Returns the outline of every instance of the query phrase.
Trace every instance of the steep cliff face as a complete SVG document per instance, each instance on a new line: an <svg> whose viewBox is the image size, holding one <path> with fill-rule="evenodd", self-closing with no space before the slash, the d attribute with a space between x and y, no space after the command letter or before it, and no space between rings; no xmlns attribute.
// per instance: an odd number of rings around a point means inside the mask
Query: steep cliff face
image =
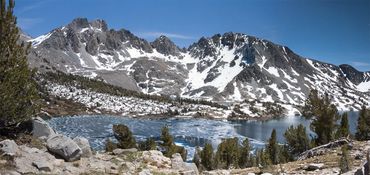
<svg viewBox="0 0 370 175"><path fill-rule="evenodd" d="M239 33L233 33L217 34L211 37L203 37L193 44L186 50L181 49L172 42L168 37L162 36L150 43L136 36L129 31L124 29L116 31L108 28L107 24L102 20L89 21L84 18L78 18L67 25L56 29L47 34L31 40L33 47L29 60L31 66L37 67L42 71L50 71L57 70L69 73L102 79L108 83L126 88L151 94L177 95L192 98L206 99L223 102L235 102L247 100L257 100L289 104L301 105L311 89L315 88L321 92L332 94L334 102L342 109L357 108L365 102L369 102L370 72L361 72L348 65L337 66L299 56L287 47L275 44L269 41Z"/></svg>

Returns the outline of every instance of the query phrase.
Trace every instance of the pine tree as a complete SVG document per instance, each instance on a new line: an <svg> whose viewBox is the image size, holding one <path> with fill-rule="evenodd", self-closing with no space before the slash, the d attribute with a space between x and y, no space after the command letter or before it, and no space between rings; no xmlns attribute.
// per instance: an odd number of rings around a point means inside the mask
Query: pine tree
<svg viewBox="0 0 370 175"><path fill-rule="evenodd" d="M122 124L118 124L120 125L113 125L113 132L115 137L118 141L118 147L124 149L132 148L136 148L136 141L132 134L132 133L128 127Z"/></svg>
<svg viewBox="0 0 370 175"><path fill-rule="evenodd" d="M280 163L279 158L279 146L277 142L276 135L276 131L277 130L273 129L271 135L270 140L269 138L268 145L266 147L267 150L266 150L269 156L269 158L272 162L272 164L276 164Z"/></svg>
<svg viewBox="0 0 370 175"><path fill-rule="evenodd" d="M363 105L359 113L358 123L357 127L357 131L355 135L357 140L370 140L370 110L366 109L365 105L364 107Z"/></svg>
<svg viewBox="0 0 370 175"><path fill-rule="evenodd" d="M170 157L176 152L172 135L170 134L168 126L164 126L161 131L161 136L160 138L162 142L161 146L165 149L164 154L165 156Z"/></svg>
<svg viewBox="0 0 370 175"><path fill-rule="evenodd" d="M243 141L242 146L240 151L239 166L240 168L244 168L247 167L252 166L252 162L250 162L250 154L251 148L248 138L247 138Z"/></svg>
<svg viewBox="0 0 370 175"><path fill-rule="evenodd" d="M200 156L201 160L201 164L207 171L208 169L208 171L213 169L213 158L214 160L213 148L211 144L207 143L206 143L202 151L201 152Z"/></svg>
<svg viewBox="0 0 370 175"><path fill-rule="evenodd" d="M238 138L227 138L220 143L217 149L216 156L218 167L221 168L228 169L232 167L230 166L237 167L238 167L239 159L240 155L239 150L239 145Z"/></svg>
<svg viewBox="0 0 370 175"><path fill-rule="evenodd" d="M301 153L309 149L310 147L310 141L308 137L306 132L306 128L301 124L296 127L292 126L289 127L284 134L284 135L287 145L289 153L293 156L296 156Z"/></svg>
<svg viewBox="0 0 370 175"><path fill-rule="evenodd" d="M343 113L341 116L341 120L340 125L337 131L336 136L337 138L346 137L350 135L349 126L348 115L347 113Z"/></svg>
<svg viewBox="0 0 370 175"><path fill-rule="evenodd" d="M310 126L311 130L315 132L317 136L315 140L316 145L321 145L327 143L335 138L335 130L337 126L336 123L339 117L336 107L331 102L328 94L326 94L322 97L318 95L318 90L312 90L309 95L308 99L307 99L303 108L303 114L305 117L312 118L312 121Z"/></svg>
<svg viewBox="0 0 370 175"><path fill-rule="evenodd" d="M29 43L27 46L23 43L19 44L19 30L16 24L16 18L13 14L14 4L14 0L9 0L7 8L5 0L1 0L0 9L0 128L4 129L9 128L7 129L13 128L20 123L28 120L38 112L38 107L34 104L38 100L38 96L35 82L32 78L34 72L29 69L26 56L30 47Z"/></svg>

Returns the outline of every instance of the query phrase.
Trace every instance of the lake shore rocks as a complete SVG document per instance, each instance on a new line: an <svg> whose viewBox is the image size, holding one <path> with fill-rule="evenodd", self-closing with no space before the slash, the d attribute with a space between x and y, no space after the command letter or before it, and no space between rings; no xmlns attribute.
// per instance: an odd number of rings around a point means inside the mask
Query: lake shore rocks
<svg viewBox="0 0 370 175"><path fill-rule="evenodd" d="M161 152L156 150L146 151L138 151L134 149L116 150L116 154L112 153L93 153L88 157L83 156L73 162L69 162L53 154L45 148L34 148L27 145L17 145L13 140L5 140L0 143L10 143L14 151L9 152L17 154L8 154L13 158L6 161L11 161L12 169L0 169L0 174L180 174L187 175L210 174L269 174L277 174L283 172L289 174L339 174L340 170L337 166L337 160L335 157L339 158L338 151L341 148L334 148L330 151L326 152L326 155L320 155L303 160L270 167L269 169L263 169L256 167L241 169L217 170L199 173L196 164L184 162L179 154L175 154L170 158L164 156ZM366 142L359 142L355 141L351 153L361 154L363 159L359 160L353 159L351 171L346 174L364 174L368 172L366 163L367 151L363 149L370 145ZM3 161L5 160L0 160L0 168ZM4 153L3 148L0 153Z"/></svg>
<svg viewBox="0 0 370 175"><path fill-rule="evenodd" d="M32 120L33 130L32 132L33 136L38 138L43 137L47 138L52 135L55 135L56 133L49 125L49 124L40 117L37 117Z"/></svg>

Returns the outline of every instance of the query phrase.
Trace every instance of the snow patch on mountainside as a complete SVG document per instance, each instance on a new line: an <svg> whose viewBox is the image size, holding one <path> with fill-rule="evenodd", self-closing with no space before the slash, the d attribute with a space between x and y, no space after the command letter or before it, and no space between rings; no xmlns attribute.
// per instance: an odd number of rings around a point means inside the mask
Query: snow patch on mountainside
<svg viewBox="0 0 370 175"><path fill-rule="evenodd" d="M36 47L51 36L53 33L54 32L50 32L50 33L43 35L40 36L34 39L27 40L29 41L27 42L31 42L33 47Z"/></svg>
<svg viewBox="0 0 370 175"><path fill-rule="evenodd" d="M370 91L370 81L366 82L363 82L357 85L357 90L361 91L362 92L366 92Z"/></svg>
<svg viewBox="0 0 370 175"><path fill-rule="evenodd" d="M212 86L217 88L218 92L222 92L228 84L237 75L243 70L243 66L239 66L242 61L240 59L234 60L235 54L235 49L228 49L227 47L223 47L220 52L220 57L219 55L218 60L214 60L211 66L207 67L207 68L199 73L198 68L199 64L196 64L189 72L188 79L184 81L187 82L187 90L194 90L200 88L204 86ZM210 82L204 82L212 69L216 71L217 77ZM203 60L212 60L215 58L207 57ZM235 66L231 67L230 64L233 61L235 61ZM188 62L195 60L185 57ZM223 65L218 65L221 61Z"/></svg>
<svg viewBox="0 0 370 175"><path fill-rule="evenodd" d="M276 76L276 77L280 77L279 72L278 74L278 69L277 69L274 67L268 67L270 68L266 69L270 74Z"/></svg>

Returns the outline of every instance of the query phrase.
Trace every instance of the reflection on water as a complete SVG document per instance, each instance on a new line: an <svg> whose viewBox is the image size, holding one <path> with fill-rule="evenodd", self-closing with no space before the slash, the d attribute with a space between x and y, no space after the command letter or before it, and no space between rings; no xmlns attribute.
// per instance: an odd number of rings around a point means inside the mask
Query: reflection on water
<svg viewBox="0 0 370 175"><path fill-rule="evenodd" d="M288 117L280 119L276 119L265 121L225 121L202 119L163 119L159 120L141 119L119 117L109 116L95 115L93 116L78 116L53 118L48 121L52 127L60 133L64 134L70 137L82 136L88 139L93 149L98 150L104 149L105 139L110 138L114 140L112 130L113 124L124 124L129 127L134 134L137 140L143 140L149 137L159 138L162 127L167 125L175 139L176 144L183 145L188 151L188 158L191 159L196 146L203 146L206 142L210 143L216 148L223 138L237 137L242 141L247 137L255 148L262 148L270 136L272 129L276 128L277 134L277 138L279 142L284 142L283 134L290 125L297 125L301 123L305 125L308 130L310 121L300 117ZM349 114L350 128L354 134L358 116L353 112ZM314 134L307 130L311 135Z"/></svg>

